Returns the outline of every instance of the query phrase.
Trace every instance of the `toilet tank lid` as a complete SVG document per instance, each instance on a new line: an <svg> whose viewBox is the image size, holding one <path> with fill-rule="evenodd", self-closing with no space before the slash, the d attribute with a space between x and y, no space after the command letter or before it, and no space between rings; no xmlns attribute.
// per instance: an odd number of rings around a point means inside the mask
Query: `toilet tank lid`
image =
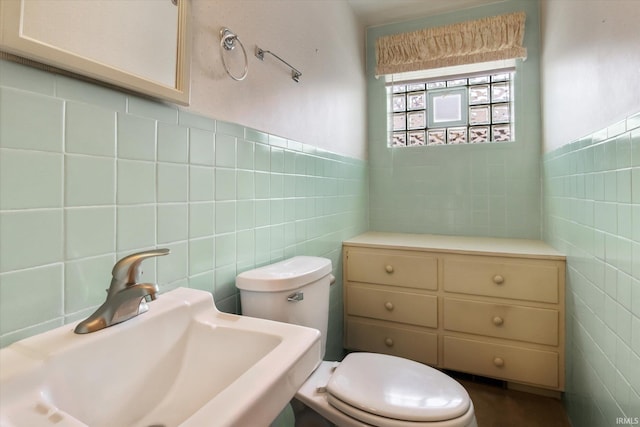
<svg viewBox="0 0 640 427"><path fill-rule="evenodd" d="M297 256L292 258L262 267L246 271L238 275L236 279L236 285L238 289L243 290L259 292L274 292L285 291L299 288L324 277L331 273L332 269L331 260L326 258L310 256Z"/></svg>

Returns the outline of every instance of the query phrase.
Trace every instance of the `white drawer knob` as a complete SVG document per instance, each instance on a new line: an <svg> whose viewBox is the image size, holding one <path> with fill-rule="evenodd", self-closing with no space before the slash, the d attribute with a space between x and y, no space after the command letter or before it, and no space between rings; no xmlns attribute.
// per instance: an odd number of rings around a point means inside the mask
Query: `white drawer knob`
<svg viewBox="0 0 640 427"><path fill-rule="evenodd" d="M386 265L385 267L385 271L390 274L394 272L394 269L392 265Z"/></svg>
<svg viewBox="0 0 640 427"><path fill-rule="evenodd" d="M492 320L492 321L495 326L499 326L503 324L504 323L504 319L498 316L495 316Z"/></svg>
<svg viewBox="0 0 640 427"><path fill-rule="evenodd" d="M499 357L495 357L493 361L493 362L496 367L503 367L504 365L504 361L503 359Z"/></svg>
<svg viewBox="0 0 640 427"><path fill-rule="evenodd" d="M504 283L504 277L500 275L495 275L493 278L493 282L498 285Z"/></svg>
<svg viewBox="0 0 640 427"><path fill-rule="evenodd" d="M389 311L392 311L394 308L394 304L390 302L386 302L384 305L385 309Z"/></svg>
<svg viewBox="0 0 640 427"><path fill-rule="evenodd" d="M386 338L384 342L387 347L392 347L394 343L392 339L390 338Z"/></svg>

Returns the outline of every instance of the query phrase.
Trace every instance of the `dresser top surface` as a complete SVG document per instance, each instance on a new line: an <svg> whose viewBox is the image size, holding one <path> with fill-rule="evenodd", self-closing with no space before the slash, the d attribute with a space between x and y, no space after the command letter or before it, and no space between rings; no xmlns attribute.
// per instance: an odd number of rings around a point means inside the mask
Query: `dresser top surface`
<svg viewBox="0 0 640 427"><path fill-rule="evenodd" d="M347 246L374 247L399 249L420 250L468 254L503 256L522 256L534 258L564 260L566 256L544 242L537 240L478 237L419 234L381 232L367 232L344 241L343 244Z"/></svg>

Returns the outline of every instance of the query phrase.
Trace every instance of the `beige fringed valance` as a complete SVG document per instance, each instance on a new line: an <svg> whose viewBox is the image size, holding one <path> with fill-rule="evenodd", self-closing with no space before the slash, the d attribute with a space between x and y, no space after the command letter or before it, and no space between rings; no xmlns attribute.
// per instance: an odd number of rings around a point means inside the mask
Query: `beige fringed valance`
<svg viewBox="0 0 640 427"><path fill-rule="evenodd" d="M380 75L500 60L526 57L526 50L523 46L524 30L526 17L524 11L475 20L451 25L380 37L377 41L376 48L377 62L376 75Z"/></svg>

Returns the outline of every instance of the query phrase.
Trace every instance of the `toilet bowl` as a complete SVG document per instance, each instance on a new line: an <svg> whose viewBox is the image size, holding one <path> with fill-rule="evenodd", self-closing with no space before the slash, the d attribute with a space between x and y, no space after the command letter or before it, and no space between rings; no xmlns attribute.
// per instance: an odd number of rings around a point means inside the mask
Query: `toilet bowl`
<svg viewBox="0 0 640 427"><path fill-rule="evenodd" d="M434 368L406 359L388 355L362 352L349 354L340 362L322 362L296 393L296 399L328 421L340 427L370 426L389 427L477 427L473 404L467 392L458 382ZM330 260L318 257L300 256L242 273L237 277L236 285L240 290L243 315L263 318L316 328L321 331L323 356L326 346L329 300L329 286L333 279ZM317 418L304 411L298 411L296 426L303 425L302 418L309 417L309 425L316 425Z"/></svg>
<svg viewBox="0 0 640 427"><path fill-rule="evenodd" d="M368 426L389 427L477 427L473 404L466 391L459 383L437 370L422 364L393 356L368 353L350 353L341 363L323 361L296 393L297 399L335 425L342 427Z"/></svg>

